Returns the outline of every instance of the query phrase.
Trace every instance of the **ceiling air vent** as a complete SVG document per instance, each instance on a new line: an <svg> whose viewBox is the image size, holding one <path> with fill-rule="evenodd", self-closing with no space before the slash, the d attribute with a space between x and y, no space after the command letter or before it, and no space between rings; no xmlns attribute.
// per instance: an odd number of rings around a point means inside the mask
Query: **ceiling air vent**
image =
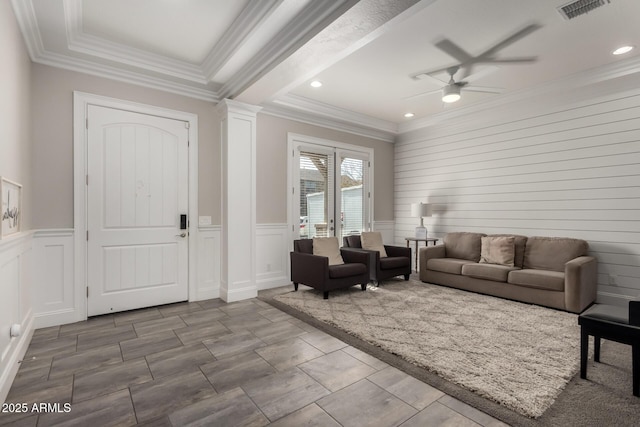
<svg viewBox="0 0 640 427"><path fill-rule="evenodd" d="M584 14L586 14L591 11L606 4L610 3L610 0L576 0L558 8L559 13L567 20L570 20Z"/></svg>

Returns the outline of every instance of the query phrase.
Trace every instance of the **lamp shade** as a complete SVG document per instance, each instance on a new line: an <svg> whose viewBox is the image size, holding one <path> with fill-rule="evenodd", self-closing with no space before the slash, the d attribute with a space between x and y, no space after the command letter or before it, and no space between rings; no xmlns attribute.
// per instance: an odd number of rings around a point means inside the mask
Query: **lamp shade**
<svg viewBox="0 0 640 427"><path fill-rule="evenodd" d="M416 217L430 217L432 214L431 204L419 203L413 203L411 206L411 216Z"/></svg>

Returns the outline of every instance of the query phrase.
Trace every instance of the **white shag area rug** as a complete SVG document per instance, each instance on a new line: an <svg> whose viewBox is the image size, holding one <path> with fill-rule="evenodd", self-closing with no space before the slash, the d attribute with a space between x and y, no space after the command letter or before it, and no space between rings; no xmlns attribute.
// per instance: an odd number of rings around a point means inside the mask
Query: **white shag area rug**
<svg viewBox="0 0 640 427"><path fill-rule="evenodd" d="M528 417L537 418L545 412L579 369L579 354L580 336L577 315L565 312L411 280L385 282L379 287L369 287L364 293L357 287L331 292L328 300L323 300L322 293L314 290L302 290L275 296L276 300L360 338L459 385Z"/></svg>

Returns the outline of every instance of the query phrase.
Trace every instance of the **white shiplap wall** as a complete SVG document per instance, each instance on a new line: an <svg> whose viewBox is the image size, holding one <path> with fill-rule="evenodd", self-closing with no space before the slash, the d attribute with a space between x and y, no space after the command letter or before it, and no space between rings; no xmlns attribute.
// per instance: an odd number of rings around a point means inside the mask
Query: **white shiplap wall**
<svg viewBox="0 0 640 427"><path fill-rule="evenodd" d="M441 237L452 231L468 231L582 238L589 242L591 254L598 258L598 301L625 305L628 297L640 294L640 91L635 90L584 100L584 93L580 93L581 101L559 107L557 99L536 99L537 109L523 101L505 108L475 112L472 116L445 120L415 133L401 136L395 146L395 237L411 235L419 220L410 216L410 203L422 201L434 204L434 216L424 219L431 237Z"/></svg>

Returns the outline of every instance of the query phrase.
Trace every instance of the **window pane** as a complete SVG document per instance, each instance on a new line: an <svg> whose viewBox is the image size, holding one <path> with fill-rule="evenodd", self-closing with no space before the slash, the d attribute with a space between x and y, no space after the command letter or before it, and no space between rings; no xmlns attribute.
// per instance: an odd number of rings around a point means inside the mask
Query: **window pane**
<svg viewBox="0 0 640 427"><path fill-rule="evenodd" d="M330 174L331 168L329 163L331 158L327 155L305 152L300 152L300 189L299 193L300 197L300 238L327 237L327 211L329 192Z"/></svg>
<svg viewBox="0 0 640 427"><path fill-rule="evenodd" d="M341 159L340 175L341 183L341 210L340 214L341 222L341 237L346 235L359 234L365 229L365 210L364 173L365 161L346 157Z"/></svg>

